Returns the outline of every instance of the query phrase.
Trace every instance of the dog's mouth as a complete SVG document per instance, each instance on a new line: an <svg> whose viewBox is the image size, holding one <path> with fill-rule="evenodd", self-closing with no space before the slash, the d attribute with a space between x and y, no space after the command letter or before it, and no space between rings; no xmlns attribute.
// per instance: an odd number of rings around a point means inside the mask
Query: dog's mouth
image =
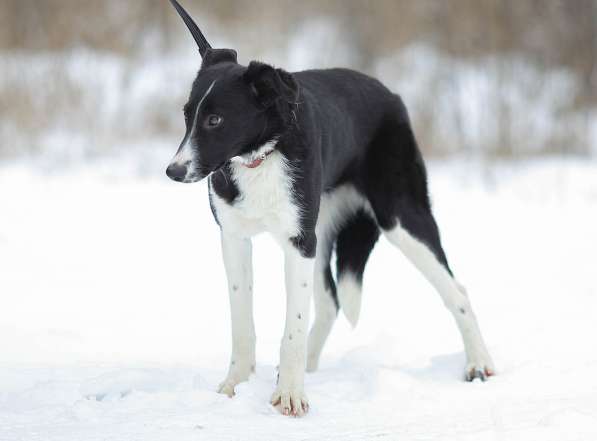
<svg viewBox="0 0 597 441"><path fill-rule="evenodd" d="M189 173L182 181L179 182L186 183L193 183L198 182L202 180L204 176L202 174L194 172Z"/></svg>

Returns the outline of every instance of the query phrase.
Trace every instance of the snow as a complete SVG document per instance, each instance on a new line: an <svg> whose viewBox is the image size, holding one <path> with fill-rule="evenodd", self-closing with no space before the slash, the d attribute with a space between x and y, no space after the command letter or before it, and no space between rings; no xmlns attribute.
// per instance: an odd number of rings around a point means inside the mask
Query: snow
<svg viewBox="0 0 597 441"><path fill-rule="evenodd" d="M214 392L226 372L230 347L229 312L217 229L209 210L205 183L187 186L167 181L163 170L174 150L155 150L144 163L142 178L128 166L132 157L55 172L25 162L5 164L0 170L0 440L275 440L517 440L568 441L597 439L597 344L595 264L597 199L597 163L558 158L526 163L487 165L457 159L430 164L433 201L448 255L457 276L467 288L499 373L486 383L463 383L464 353L456 327L435 291L385 239L375 249L367 270L359 325L354 332L341 314L323 353L320 371L306 376L306 388L312 411L302 420L280 416L267 402L274 388L284 317L282 254L270 238L259 235L254 244L258 372L229 399Z"/></svg>

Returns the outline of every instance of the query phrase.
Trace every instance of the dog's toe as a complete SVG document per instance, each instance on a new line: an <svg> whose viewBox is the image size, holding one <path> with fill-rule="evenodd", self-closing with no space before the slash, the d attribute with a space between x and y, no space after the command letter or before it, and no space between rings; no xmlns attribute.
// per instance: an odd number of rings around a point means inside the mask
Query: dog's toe
<svg viewBox="0 0 597 441"><path fill-rule="evenodd" d="M272 396L270 403L284 415L299 417L303 416L308 412L309 408L307 397L302 392L298 391L288 392L276 390Z"/></svg>
<svg viewBox="0 0 597 441"><path fill-rule="evenodd" d="M491 367L486 365L473 363L469 363L466 368L465 377L466 381L471 382L478 379L484 382L488 380L488 378L495 375L495 370Z"/></svg>
<svg viewBox="0 0 597 441"><path fill-rule="evenodd" d="M234 386L234 385L228 382L224 381L219 385L218 389L218 393L227 395L227 396L231 398L235 395Z"/></svg>

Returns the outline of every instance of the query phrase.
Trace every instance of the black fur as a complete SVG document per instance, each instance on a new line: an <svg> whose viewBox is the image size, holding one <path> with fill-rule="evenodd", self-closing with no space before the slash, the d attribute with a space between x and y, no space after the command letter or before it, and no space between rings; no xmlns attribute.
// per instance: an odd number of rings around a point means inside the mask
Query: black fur
<svg viewBox="0 0 597 441"><path fill-rule="evenodd" d="M328 264L325 270L324 279L325 286L324 284L325 289L329 291L337 310L340 308L335 281L332 273L331 266Z"/></svg>
<svg viewBox="0 0 597 441"><path fill-rule="evenodd" d="M229 163L227 163L223 166L212 175L210 182L212 186L219 196L225 200L228 204L233 204L240 194L238 188L230 178L231 172Z"/></svg>
<svg viewBox="0 0 597 441"><path fill-rule="evenodd" d="M367 261L372 250L379 237L379 229L377 224L364 210L359 210L356 214L349 218L346 224L341 228L336 240L337 270L337 276L339 280L347 272L353 274L358 282L362 282L363 275Z"/></svg>
<svg viewBox="0 0 597 441"><path fill-rule="evenodd" d="M206 52L204 56L203 55L202 68L204 69L216 64L224 62L237 63L237 52L232 49L213 49L209 48Z"/></svg>

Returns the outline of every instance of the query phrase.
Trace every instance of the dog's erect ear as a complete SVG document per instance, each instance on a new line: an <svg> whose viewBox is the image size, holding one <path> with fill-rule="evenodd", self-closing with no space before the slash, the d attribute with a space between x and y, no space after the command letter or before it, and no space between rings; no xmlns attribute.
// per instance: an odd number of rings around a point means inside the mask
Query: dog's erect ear
<svg viewBox="0 0 597 441"><path fill-rule="evenodd" d="M211 48L211 46L208 42L203 34L195 22L190 16L184 8L179 4L177 0L170 0L170 2L176 10L186 25L188 29L192 35L198 46L200 54L203 58L207 50Z"/></svg>
<svg viewBox="0 0 597 441"><path fill-rule="evenodd" d="M277 69L269 65L260 62L252 61L244 74L244 79L257 99L263 106L268 107L272 106L276 101L281 100L288 104L296 104L298 100L298 93L299 95L298 85L291 74L281 69Z"/></svg>
<svg viewBox="0 0 597 441"><path fill-rule="evenodd" d="M202 69L218 63L227 62L237 63L237 52L232 49L214 49L208 48L203 56Z"/></svg>

